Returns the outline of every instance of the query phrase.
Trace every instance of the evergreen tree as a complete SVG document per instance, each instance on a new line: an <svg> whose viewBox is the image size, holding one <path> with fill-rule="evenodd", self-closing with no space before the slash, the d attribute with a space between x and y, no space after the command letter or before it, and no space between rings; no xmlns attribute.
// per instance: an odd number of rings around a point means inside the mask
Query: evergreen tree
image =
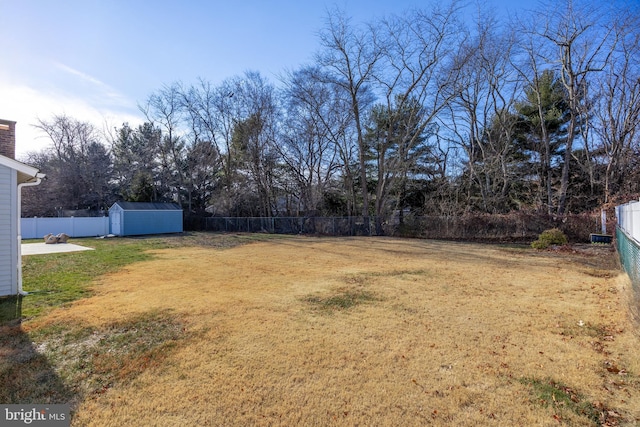
<svg viewBox="0 0 640 427"><path fill-rule="evenodd" d="M562 85L554 71L546 70L536 77L532 83L525 88L523 100L516 104L516 110L520 120L518 127L518 140L528 157L534 171L538 189L536 199L537 205L551 214L558 202L557 186L567 135L567 128L569 120L569 109L564 90Z"/></svg>
<svg viewBox="0 0 640 427"><path fill-rule="evenodd" d="M117 132L116 138L112 143L112 149L116 179L120 195L125 201L155 201L161 199L161 189L157 188L158 181L157 158L158 149L162 136L161 131L152 124L147 122L133 130L126 122Z"/></svg>
<svg viewBox="0 0 640 427"><path fill-rule="evenodd" d="M391 107L383 105L376 105L372 108L369 125L366 129L365 142L367 163L372 172L372 182L375 186L375 200L376 234L383 234L382 224L389 216L393 209L402 212L405 207L406 197L408 186L413 179L425 174L430 162L429 158L431 149L426 143L428 134L433 129L425 129L425 124L423 120L424 112L422 106L414 99L405 100L401 97L397 97L395 104Z"/></svg>

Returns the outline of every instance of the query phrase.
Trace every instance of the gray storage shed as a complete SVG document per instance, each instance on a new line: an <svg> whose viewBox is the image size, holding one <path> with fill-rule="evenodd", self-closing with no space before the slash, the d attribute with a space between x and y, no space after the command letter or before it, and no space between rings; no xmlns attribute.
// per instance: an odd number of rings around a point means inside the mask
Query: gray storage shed
<svg viewBox="0 0 640 427"><path fill-rule="evenodd" d="M119 236L145 235L152 234L179 233L183 231L183 211L177 204L169 203L141 202L116 202L109 208L109 223L110 233Z"/></svg>

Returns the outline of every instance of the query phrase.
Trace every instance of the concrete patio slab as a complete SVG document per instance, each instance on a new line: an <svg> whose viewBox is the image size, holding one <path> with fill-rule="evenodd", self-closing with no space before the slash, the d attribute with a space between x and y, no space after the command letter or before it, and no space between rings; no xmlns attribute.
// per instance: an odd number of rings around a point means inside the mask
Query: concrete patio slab
<svg viewBox="0 0 640 427"><path fill-rule="evenodd" d="M90 250L95 250L92 248L86 247L69 243L48 244L44 243L31 243L21 244L21 251L22 255L37 255L46 254L61 253L81 251Z"/></svg>

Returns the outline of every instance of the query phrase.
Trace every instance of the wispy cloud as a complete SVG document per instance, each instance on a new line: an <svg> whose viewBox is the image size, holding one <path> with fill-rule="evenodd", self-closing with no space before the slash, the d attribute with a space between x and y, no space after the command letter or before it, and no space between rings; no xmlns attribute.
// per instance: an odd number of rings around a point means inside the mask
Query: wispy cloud
<svg viewBox="0 0 640 427"><path fill-rule="evenodd" d="M130 100L116 89L97 78L91 75L59 62L53 62L54 67L65 73L78 79L82 82L88 84L91 89L88 93L85 91L85 96L103 104L121 107L130 107L136 104Z"/></svg>
<svg viewBox="0 0 640 427"><path fill-rule="evenodd" d="M125 122L136 125L142 121L140 117L133 113L130 109L120 108L116 106L106 107L92 103L91 99L72 92L61 90L53 92L33 87L27 84L8 83L0 78L0 118L17 121L16 134L16 154L18 158L24 157L27 153L40 151L52 143L41 132L33 126L40 120L50 121L55 115L67 115L76 119L92 123L96 128L107 131L120 126Z"/></svg>
<svg viewBox="0 0 640 427"><path fill-rule="evenodd" d="M79 77L87 82L106 89L110 89L110 87L100 80L80 71L66 65L58 62L54 62L54 65L59 69L75 76Z"/></svg>

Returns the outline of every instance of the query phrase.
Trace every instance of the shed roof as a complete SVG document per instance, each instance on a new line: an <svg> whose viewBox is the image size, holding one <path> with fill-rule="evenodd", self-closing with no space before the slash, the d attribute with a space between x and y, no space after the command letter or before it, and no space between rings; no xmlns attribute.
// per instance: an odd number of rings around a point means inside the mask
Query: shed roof
<svg viewBox="0 0 640 427"><path fill-rule="evenodd" d="M114 203L110 209L117 205L124 210L182 210L178 204L172 203L146 202L130 202L120 201Z"/></svg>

